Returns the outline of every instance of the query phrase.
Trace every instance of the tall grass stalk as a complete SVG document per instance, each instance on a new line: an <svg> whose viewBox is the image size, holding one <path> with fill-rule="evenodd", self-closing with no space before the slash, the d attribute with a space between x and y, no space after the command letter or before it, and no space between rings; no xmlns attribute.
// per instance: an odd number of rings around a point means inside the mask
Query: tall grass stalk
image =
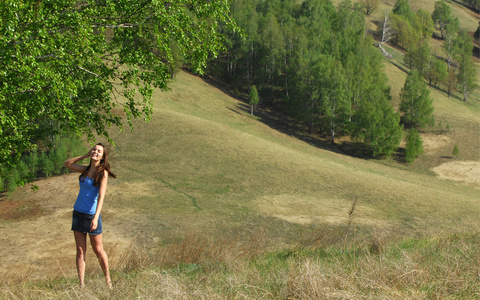
<svg viewBox="0 0 480 300"><path fill-rule="evenodd" d="M133 245L123 248L116 246L111 256L114 289L110 290L105 287L101 274L95 275L89 281L86 288L81 290L77 287L76 278L65 277L39 281L17 280L1 287L0 297L7 299L218 299L357 299L361 298L386 299L479 299L479 266L480 258L478 246L480 239L478 232L426 238L378 238L384 241L374 243L383 245L356 244L346 247L330 246L306 247L292 255L288 249L267 252L259 244L265 243L259 235L251 243L241 244L231 240L214 240L188 234L183 241L160 248L156 254L149 254ZM394 242L384 242L388 239Z"/></svg>

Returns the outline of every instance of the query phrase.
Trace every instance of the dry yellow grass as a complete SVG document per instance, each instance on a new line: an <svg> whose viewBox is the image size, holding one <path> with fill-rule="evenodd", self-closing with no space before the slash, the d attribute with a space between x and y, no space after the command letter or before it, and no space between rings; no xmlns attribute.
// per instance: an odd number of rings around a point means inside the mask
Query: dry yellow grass
<svg viewBox="0 0 480 300"><path fill-rule="evenodd" d="M472 181L476 168L466 169L452 180L442 179L434 173L435 167L443 165L449 173L464 164L480 161L479 108L478 102L464 103L433 89L436 121L451 127L449 132L440 135L436 130L423 133L426 153L410 167L393 159L379 161L358 159L335 152L280 130L266 112L264 118L251 117L245 103L226 94L200 78L180 71L169 93L156 93L154 97L155 112L150 123L137 121L133 132L110 132L118 144L113 148L113 166L120 178L110 181L103 213L106 249L110 256L117 289L112 292L104 288L99 269L91 251L87 255L87 276L91 282L88 289L81 291L75 285L74 242L69 230L70 214L77 191L76 174L36 181L41 190L33 192L27 187L15 191L11 200L40 205L42 214L34 218L0 222L0 279L3 283L0 293L5 298L53 298L127 299L138 298L190 299L313 298L320 296L331 299L353 297L406 299L455 297L452 290L479 283L474 269L478 267L477 234L467 243L452 233L476 231L480 224L479 192L474 179L473 186L457 180L462 176ZM396 240L414 236L434 236L429 254L392 244ZM395 104L406 74L386 61L386 72L390 79ZM337 244L328 251L322 248L336 240L350 220L350 229L342 241L354 247ZM460 149L459 159L450 158L452 149L457 144ZM304 250L319 240L321 246L306 254ZM273 268L268 267L270 256L280 257L301 257L273 260ZM354 219L350 219L348 213L354 200L356 204ZM432 258L441 255L450 263L446 266ZM323 252L331 251L332 261L321 260ZM354 251L362 251L362 257L350 256ZM423 258L429 255L432 259L430 266ZM389 257L381 255L384 251L395 253ZM415 248L423 244L414 240ZM462 272L471 277L469 282Z"/></svg>
<svg viewBox="0 0 480 300"><path fill-rule="evenodd" d="M412 171L396 161L373 161L358 159L313 146L306 142L278 131L269 123L250 117L242 102L228 96L218 89L207 84L200 78L181 72L176 78L171 92L157 96L154 104L156 110L150 123L137 122L134 132L112 133L118 144L113 149L113 165L120 178L110 181L103 214L107 253L134 243L150 255L181 240L189 233L203 238L214 237L238 242L247 241L260 230L265 234L265 242L261 249L275 249L296 245L303 235L320 230L336 230L348 222L348 212L353 201L357 199L354 223L358 239L368 239L373 231L401 232L405 235L423 235L437 232L457 232L468 231L479 226L478 189L438 178L434 173ZM15 222L1 222L0 233L2 240L0 247L2 277L43 278L62 275L74 277L74 243L69 229L70 213L77 191L76 175L72 174L35 182L41 189L33 192L27 187L17 190L11 197L16 201L34 201L44 209L43 215L37 218ZM88 274L96 274L100 271L90 251ZM42 243L31 243L39 238Z"/></svg>
<svg viewBox="0 0 480 300"><path fill-rule="evenodd" d="M80 289L74 280L64 276L55 279L35 281L23 279L0 285L0 298L5 299L199 299L428 299L438 298L475 299L480 296L478 272L480 257L478 246L480 236L475 234L436 236L425 239L405 239L393 236L376 235L373 243L362 246L352 244L331 246L300 244L293 248L269 253L258 252L259 244L266 241L262 235L255 236L249 244L238 243L231 240L208 240L192 235L186 237L183 241L172 244L149 258L144 250L132 245L115 252L114 288L110 290L105 286L101 276L92 276L85 289Z"/></svg>

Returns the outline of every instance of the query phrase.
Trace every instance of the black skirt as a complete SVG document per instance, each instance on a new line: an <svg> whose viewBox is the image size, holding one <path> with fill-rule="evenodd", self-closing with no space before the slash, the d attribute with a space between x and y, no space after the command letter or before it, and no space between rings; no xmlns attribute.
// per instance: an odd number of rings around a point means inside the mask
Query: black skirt
<svg viewBox="0 0 480 300"><path fill-rule="evenodd" d="M90 231L91 220L92 221L94 217L94 215L87 214L79 212L75 210L73 211L72 220L72 225L71 230L89 234L93 235L97 235L102 233L102 222L101 215L99 216L97 228L94 231Z"/></svg>

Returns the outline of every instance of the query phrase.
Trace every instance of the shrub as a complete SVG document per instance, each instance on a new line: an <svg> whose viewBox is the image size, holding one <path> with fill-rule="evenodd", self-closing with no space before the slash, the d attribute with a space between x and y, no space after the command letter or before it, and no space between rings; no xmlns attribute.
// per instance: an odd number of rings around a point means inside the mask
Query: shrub
<svg viewBox="0 0 480 300"><path fill-rule="evenodd" d="M54 161L51 154L53 152L48 153L44 151L42 151L42 153L40 157L41 166L44 174L47 178L52 176L54 173L55 168Z"/></svg>
<svg viewBox="0 0 480 300"><path fill-rule="evenodd" d="M59 143L56 149L53 151L51 153L52 158L54 166L54 174L58 175L59 174L65 173L65 169L63 167L63 163L67 157L67 145L64 143Z"/></svg>
<svg viewBox="0 0 480 300"><path fill-rule="evenodd" d="M63 163L67 157L75 157L83 154L86 150L81 139L77 136L58 135L53 138L53 142L44 143L45 150L40 152L35 150L28 153L24 153L22 158L16 166L10 166L0 165L0 191L13 192L17 187L33 181L38 176L43 176L50 177L54 175L58 175L68 173L68 169L63 167ZM33 185L32 188L39 188Z"/></svg>
<svg viewBox="0 0 480 300"><path fill-rule="evenodd" d="M82 142L79 138L66 138L63 140L67 149L68 155L66 156L70 157L74 157L82 155L86 152L86 149Z"/></svg>
<svg viewBox="0 0 480 300"><path fill-rule="evenodd" d="M405 153L405 159L407 163L411 163L418 157L422 154L423 154L423 143L421 137L419 133L416 129L413 128L408 131L407 138L407 143Z"/></svg>
<svg viewBox="0 0 480 300"><path fill-rule="evenodd" d="M253 114L254 106L258 104L259 103L259 99L258 92L255 85L253 85L252 87L251 85L251 90L249 96L249 102L251 106L251 114L253 117Z"/></svg>
<svg viewBox="0 0 480 300"><path fill-rule="evenodd" d="M6 180L6 184L5 189L7 192L7 193L11 193L16 190L17 186L18 186L18 182L20 179L20 171L15 168L11 170L10 175Z"/></svg>
<svg viewBox="0 0 480 300"><path fill-rule="evenodd" d="M27 165L33 177L37 177L36 176L38 169L39 163L39 159L38 152L36 151L32 151L25 159Z"/></svg>
<svg viewBox="0 0 480 300"><path fill-rule="evenodd" d="M455 157L457 157L459 153L459 149L457 145L455 145L453 149L453 152L452 152Z"/></svg>
<svg viewBox="0 0 480 300"><path fill-rule="evenodd" d="M29 167L25 161L25 159L22 159L19 163L17 167L17 170L19 174L19 177L17 181L19 181L19 183L24 183L24 180L22 179L27 179L32 178L32 174Z"/></svg>

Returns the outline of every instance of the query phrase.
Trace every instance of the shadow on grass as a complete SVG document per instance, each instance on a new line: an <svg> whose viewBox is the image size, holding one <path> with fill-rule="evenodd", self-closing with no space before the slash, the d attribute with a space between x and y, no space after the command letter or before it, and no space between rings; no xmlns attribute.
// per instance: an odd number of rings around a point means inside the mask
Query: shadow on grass
<svg viewBox="0 0 480 300"><path fill-rule="evenodd" d="M471 11L475 13L480 13L480 10L473 8L460 1L456 0L452 0L452 2L456 3L456 4L465 8L466 9Z"/></svg>
<svg viewBox="0 0 480 300"><path fill-rule="evenodd" d="M400 63L393 60L388 60L390 63L402 71L406 74L408 74L409 70L408 69L404 63Z"/></svg>
<svg viewBox="0 0 480 300"><path fill-rule="evenodd" d="M309 133L307 126L303 125L291 117L284 114L269 106L256 107L258 108L254 111L254 115L259 118L259 120L273 129L287 135L303 141L315 147L331 151L337 153L345 154L342 149L335 145L332 145L326 138L322 136L322 133L316 132ZM246 113L250 113L250 106L246 104L242 103L240 108Z"/></svg>
<svg viewBox="0 0 480 300"><path fill-rule="evenodd" d="M312 146L332 152L362 159L375 159L368 154L369 152L362 143L358 143L350 141L343 141L332 144L327 133L319 132L309 132L308 127L304 124L298 122L298 121L277 109L267 104L256 107L253 114L261 122L273 129L277 131L290 136L307 143ZM250 115L250 106L246 95L236 95L228 85L212 77L202 77L205 82L219 89L226 94L236 99L241 101L234 109L230 108L228 109L238 114L246 114ZM401 148L393 154L397 162L404 163L403 154Z"/></svg>
<svg viewBox="0 0 480 300"><path fill-rule="evenodd" d="M400 163L405 164L407 163L405 157L405 149L399 147L395 153L392 156L394 160Z"/></svg>
<svg viewBox="0 0 480 300"><path fill-rule="evenodd" d="M287 115L280 112L276 109L267 105L256 106L254 112L254 116L258 118L259 121L280 132L296 138L318 148L324 149L338 153L346 154L340 148L324 139L317 133L308 133L308 129L303 125L298 123L298 121ZM236 109L228 108L232 111L238 114L250 114L250 107L247 96L233 93L231 88L226 84L210 76L206 76L202 79L207 83L217 88L231 97L243 102L236 105Z"/></svg>
<svg viewBox="0 0 480 300"><path fill-rule="evenodd" d="M473 52L473 56L477 58L478 59L480 59L480 47L475 45L474 48Z"/></svg>

